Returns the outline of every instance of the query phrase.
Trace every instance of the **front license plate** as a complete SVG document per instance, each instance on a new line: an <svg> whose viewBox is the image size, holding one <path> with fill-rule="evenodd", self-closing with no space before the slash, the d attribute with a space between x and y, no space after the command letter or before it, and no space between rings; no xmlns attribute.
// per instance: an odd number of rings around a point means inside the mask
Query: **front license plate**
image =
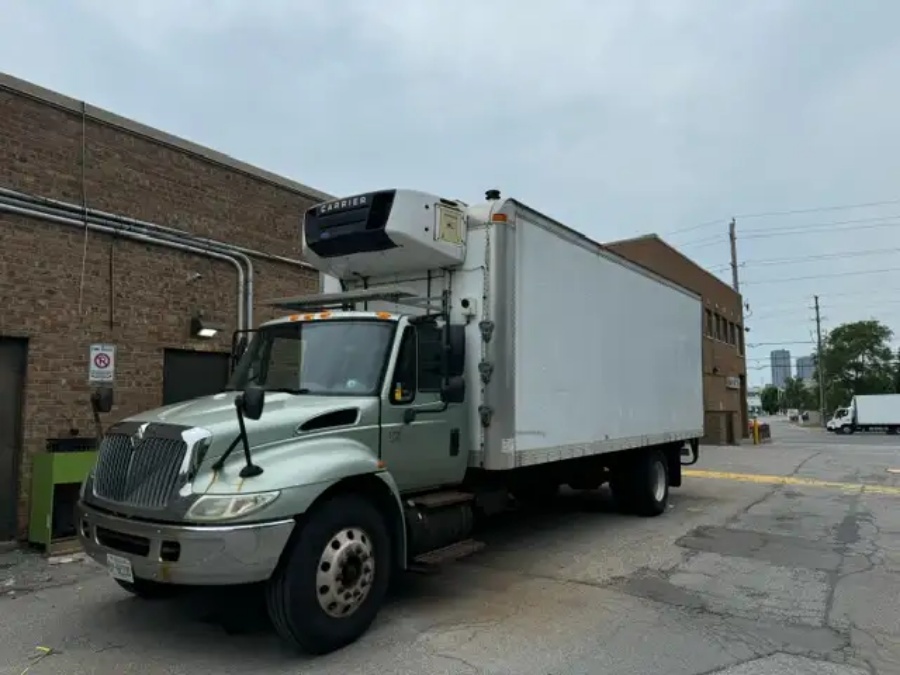
<svg viewBox="0 0 900 675"><path fill-rule="evenodd" d="M134 579L131 561L124 557L111 554L107 554L107 568L110 574L113 578L124 582L133 583Z"/></svg>

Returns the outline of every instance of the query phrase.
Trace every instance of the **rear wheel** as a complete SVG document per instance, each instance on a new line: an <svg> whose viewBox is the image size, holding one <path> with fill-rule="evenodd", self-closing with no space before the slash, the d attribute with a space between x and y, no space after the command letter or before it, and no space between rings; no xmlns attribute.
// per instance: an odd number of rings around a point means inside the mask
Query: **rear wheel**
<svg viewBox="0 0 900 675"><path fill-rule="evenodd" d="M354 495L338 495L314 510L303 527L292 540L284 562L268 584L266 596L268 612L279 635L290 644L307 653L324 654L352 643L366 631L377 615L388 588L391 563L390 539L382 516L369 501Z"/></svg>
<svg viewBox="0 0 900 675"><path fill-rule="evenodd" d="M665 455L654 448L625 461L614 471L610 485L616 505L624 512L649 517L658 516L665 512L668 504L669 490L668 466Z"/></svg>

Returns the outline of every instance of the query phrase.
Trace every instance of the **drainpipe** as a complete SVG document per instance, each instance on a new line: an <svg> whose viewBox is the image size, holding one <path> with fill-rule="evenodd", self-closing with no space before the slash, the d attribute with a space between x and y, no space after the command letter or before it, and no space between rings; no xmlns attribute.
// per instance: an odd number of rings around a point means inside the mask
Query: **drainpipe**
<svg viewBox="0 0 900 675"><path fill-rule="evenodd" d="M237 271L238 286L237 301L237 326L242 329L250 327L246 322L245 311L247 305L245 275L243 267L233 255L183 243L164 238L159 238L146 233L89 222L50 213L41 210L14 205L0 201L0 211L82 229L109 234L145 243L187 252L197 255L226 261L234 265Z"/></svg>
<svg viewBox="0 0 900 675"><path fill-rule="evenodd" d="M255 250L245 247L197 236L185 230L131 218L46 197L33 195L0 187L0 203L8 203L18 207L36 210L64 217L76 217L81 221L86 220L117 229L123 227L180 243L226 253L240 258L247 268L247 288L245 292L246 304L246 328L253 328L254 294L254 284L255 274L250 256L313 271L313 266L302 260Z"/></svg>
<svg viewBox="0 0 900 675"><path fill-rule="evenodd" d="M165 233L188 239L195 243L203 243L232 252L239 252L257 258L310 270L315 269L312 265L302 260L264 252L241 246L197 236L185 230L162 225L90 208L84 209L79 205L46 197L31 195L6 188L0 187L0 197L5 197L38 206L47 206L70 212L81 219L86 215L119 224L127 224L155 232Z"/></svg>
<svg viewBox="0 0 900 675"><path fill-rule="evenodd" d="M133 225L123 218L118 222L93 215L85 215L83 211L74 205L59 207L49 206L36 199L25 195L21 197L3 194L10 191L0 188L0 205L6 205L66 219L77 218L83 225L85 221L103 227L107 227L118 232L130 232L151 237L155 240L162 240L224 254L232 258L237 258L246 265L245 286L243 291L244 305L243 313L244 323L239 328L253 328L253 286L254 270L252 262L247 255L236 251L230 251L214 242L208 243L202 240L196 241L188 237L169 233L165 227L157 233L158 228L147 228L142 225Z"/></svg>

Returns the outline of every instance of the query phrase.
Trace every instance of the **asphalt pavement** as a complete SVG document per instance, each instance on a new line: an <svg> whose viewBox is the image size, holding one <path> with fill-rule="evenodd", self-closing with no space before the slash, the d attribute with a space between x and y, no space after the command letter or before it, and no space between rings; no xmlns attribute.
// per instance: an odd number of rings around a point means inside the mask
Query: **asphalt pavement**
<svg viewBox="0 0 900 675"><path fill-rule="evenodd" d="M900 472L900 437L873 435L835 436L774 421L771 445L703 448L700 463L690 468L684 487L674 490L670 512L652 520L614 514L605 494L567 494L541 512L506 516L483 534L487 549L437 575L406 577L371 631L359 642L335 654L315 659L299 657L283 649L265 620L254 592L215 592L168 602L145 602L129 597L91 561L50 565L43 558L15 553L0 556L0 673L16 675L166 673L368 674L615 675L770 675L900 675Z"/></svg>

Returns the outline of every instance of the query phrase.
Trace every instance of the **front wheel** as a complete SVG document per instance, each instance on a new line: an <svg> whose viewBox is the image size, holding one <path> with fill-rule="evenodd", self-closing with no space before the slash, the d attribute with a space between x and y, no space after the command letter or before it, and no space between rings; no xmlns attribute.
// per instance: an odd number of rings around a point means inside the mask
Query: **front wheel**
<svg viewBox="0 0 900 675"><path fill-rule="evenodd" d="M268 584L266 596L268 612L279 635L290 644L309 654L325 654L352 643L366 631L377 615L388 588L391 564L390 538L382 516L369 501L355 495L338 495L314 510L303 527L291 541L284 561Z"/></svg>

